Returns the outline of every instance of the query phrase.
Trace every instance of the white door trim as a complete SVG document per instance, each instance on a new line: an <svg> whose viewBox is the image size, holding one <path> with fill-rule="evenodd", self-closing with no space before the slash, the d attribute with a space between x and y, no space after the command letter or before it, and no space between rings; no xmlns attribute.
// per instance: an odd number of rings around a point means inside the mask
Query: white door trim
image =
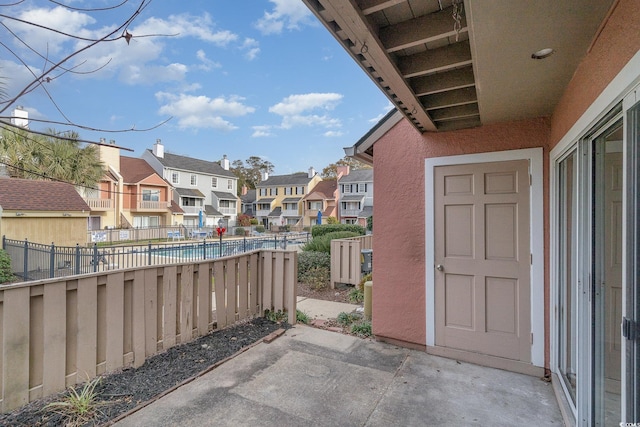
<svg viewBox="0 0 640 427"><path fill-rule="evenodd" d="M443 166L517 160L529 160L532 179L530 213L531 223L530 232L531 252L533 258L531 268L531 331L533 335L533 342L531 350L531 361L534 366L544 367L544 342L545 338L544 321L544 205L543 189L543 148L537 148L452 156L425 159L425 267L426 287L425 291L426 301L426 346L435 346L435 236L434 229L435 225L434 212L434 167Z"/></svg>

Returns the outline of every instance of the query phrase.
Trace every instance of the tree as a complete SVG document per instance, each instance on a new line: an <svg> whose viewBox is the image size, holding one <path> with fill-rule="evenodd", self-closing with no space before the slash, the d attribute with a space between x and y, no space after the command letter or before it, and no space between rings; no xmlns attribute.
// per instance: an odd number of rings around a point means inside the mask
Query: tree
<svg viewBox="0 0 640 427"><path fill-rule="evenodd" d="M326 180L329 179L337 179L337 170L339 166L349 166L351 170L369 169L373 168L371 166L350 157L345 156L345 157L327 166L322 170L321 177Z"/></svg>
<svg viewBox="0 0 640 427"><path fill-rule="evenodd" d="M49 179L59 181L68 182L78 186L94 188L103 175L105 169L99 158L99 151L96 145L81 146L78 133L72 132L66 132L59 134L50 129L46 135L37 135L24 130L9 129L3 129L0 147L0 156L6 165L9 175L16 178L37 179Z"/></svg>
<svg viewBox="0 0 640 427"><path fill-rule="evenodd" d="M234 160L231 164L230 170L238 177L238 193L240 194L242 186L246 186L251 189L255 189L257 184L260 182L262 172L272 173L275 167L272 163L257 156L251 156L244 162L241 160Z"/></svg>

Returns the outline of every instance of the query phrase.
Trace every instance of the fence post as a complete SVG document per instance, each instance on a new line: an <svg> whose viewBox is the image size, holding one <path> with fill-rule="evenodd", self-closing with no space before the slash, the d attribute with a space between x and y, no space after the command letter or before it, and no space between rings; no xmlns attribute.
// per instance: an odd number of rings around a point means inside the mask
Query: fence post
<svg viewBox="0 0 640 427"><path fill-rule="evenodd" d="M277 249L277 241L278 243L277 235L275 235L274 238L274 250Z"/></svg>
<svg viewBox="0 0 640 427"><path fill-rule="evenodd" d="M246 240L247 240L245 236L243 239L243 252L246 252Z"/></svg>
<svg viewBox="0 0 640 427"><path fill-rule="evenodd" d="M24 259L23 274L24 280L29 280L28 277L28 252L29 254L28 247L28 241L25 237L24 252Z"/></svg>
<svg viewBox="0 0 640 427"><path fill-rule="evenodd" d="M54 271L55 265L55 246L53 241L51 245L50 256L50 271L49 278L51 278L55 277L55 269Z"/></svg>
<svg viewBox="0 0 640 427"><path fill-rule="evenodd" d="M80 248L78 242L76 245L75 264L75 274L80 274L80 258L81 260L80 253Z"/></svg>
<svg viewBox="0 0 640 427"><path fill-rule="evenodd" d="M148 245L148 264L146 265L150 266L152 265L152 261L151 246L151 242L149 242Z"/></svg>
<svg viewBox="0 0 640 427"><path fill-rule="evenodd" d="M94 242L93 259L93 271L96 272L97 272L98 268L98 262L99 262L98 258L98 254L97 243Z"/></svg>

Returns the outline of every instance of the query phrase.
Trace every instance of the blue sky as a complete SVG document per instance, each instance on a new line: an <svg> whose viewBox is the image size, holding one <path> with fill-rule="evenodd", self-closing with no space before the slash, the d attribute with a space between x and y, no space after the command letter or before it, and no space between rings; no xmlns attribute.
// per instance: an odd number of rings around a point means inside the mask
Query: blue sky
<svg viewBox="0 0 640 427"><path fill-rule="evenodd" d="M153 0L128 29L134 36L128 46L124 39L97 45L71 61L78 71L100 70L88 74L52 73L53 80L45 85L57 108L44 90L38 89L21 98L14 105L23 105L32 118L65 121L63 114L75 123L106 130L150 128L172 116L170 121L159 128L145 132L108 133L79 130L81 138L96 141L102 137L135 151L123 154L137 157L159 138L169 152L210 160L219 160L224 153L232 160L243 160L255 154L275 164L275 175L306 171L311 165L319 170L345 156L342 147L353 145L392 107L388 100L300 0L189 0L185 1ZM89 38L103 35L126 19L140 2L134 1L112 12L90 12L74 11L47 1L26 0L18 6L2 7L2 13ZM1 18L3 23L34 49L56 61L85 43ZM9 100L33 78L25 66L0 45L0 74L6 76L5 89ZM42 70L44 62L0 26L0 41L8 46L34 71ZM68 0L64 3L77 8L102 7L119 1ZM30 128L40 130L52 126L58 130L72 129L68 126L32 123ZM138 37L151 34L165 35L157 37Z"/></svg>

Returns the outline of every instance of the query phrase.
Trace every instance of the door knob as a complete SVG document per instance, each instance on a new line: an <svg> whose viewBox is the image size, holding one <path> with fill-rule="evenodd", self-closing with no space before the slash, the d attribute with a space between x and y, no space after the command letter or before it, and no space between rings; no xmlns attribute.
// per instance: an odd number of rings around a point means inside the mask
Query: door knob
<svg viewBox="0 0 640 427"><path fill-rule="evenodd" d="M436 268L438 271L442 271L444 270L444 266L440 264L439 263L436 267Z"/></svg>

